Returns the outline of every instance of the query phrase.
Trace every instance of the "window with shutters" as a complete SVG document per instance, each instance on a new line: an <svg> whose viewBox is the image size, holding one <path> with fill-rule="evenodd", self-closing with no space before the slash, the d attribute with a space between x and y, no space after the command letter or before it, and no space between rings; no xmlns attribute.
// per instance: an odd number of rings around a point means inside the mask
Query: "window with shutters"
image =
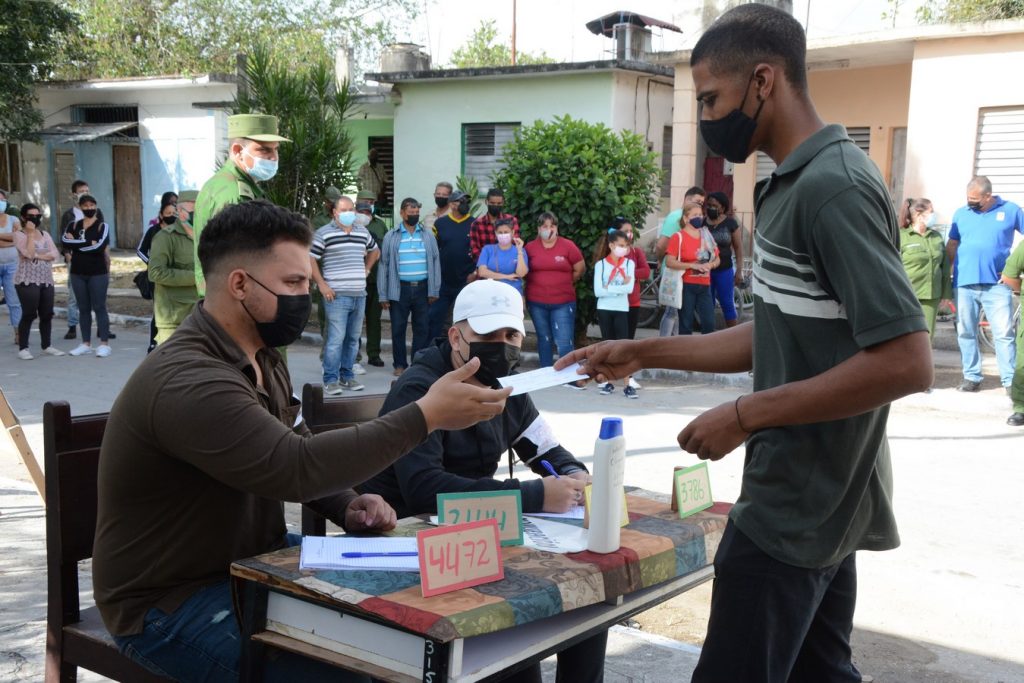
<svg viewBox="0 0 1024 683"><path fill-rule="evenodd" d="M72 110L72 121L76 123L126 123L139 121L138 105L73 105ZM121 141L128 139L138 139L139 135L138 125L134 125L102 139L115 139Z"/></svg>
<svg viewBox="0 0 1024 683"><path fill-rule="evenodd" d="M671 194L672 147L673 137L673 126L665 126L663 132L663 137L661 167L663 172L661 194L662 198L670 198Z"/></svg>
<svg viewBox="0 0 1024 683"><path fill-rule="evenodd" d="M480 193L485 194L492 186L493 176L504 167L502 159L504 147L513 140L516 131L522 124L517 123L488 123L462 124L463 146L462 175L475 179Z"/></svg>
<svg viewBox="0 0 1024 683"><path fill-rule="evenodd" d="M980 110L974 166L974 174L988 177L993 187L993 193L1019 204L1024 204L1024 106Z"/></svg>
<svg viewBox="0 0 1024 683"><path fill-rule="evenodd" d="M21 160L20 147L19 143L14 143L0 142L0 188L8 192L21 192Z"/></svg>
<svg viewBox="0 0 1024 683"><path fill-rule="evenodd" d="M756 153L756 181L760 181L766 179L774 172L776 165L772 159L766 154L760 151ZM870 146L870 127L848 127L847 132L849 136L853 141L865 154L869 154Z"/></svg>

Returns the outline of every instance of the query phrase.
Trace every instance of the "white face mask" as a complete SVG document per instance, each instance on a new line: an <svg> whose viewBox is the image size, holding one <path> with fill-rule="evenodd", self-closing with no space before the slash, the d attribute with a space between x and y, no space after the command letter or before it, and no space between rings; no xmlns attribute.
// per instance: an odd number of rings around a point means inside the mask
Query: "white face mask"
<svg viewBox="0 0 1024 683"><path fill-rule="evenodd" d="M503 246L511 244L512 240L512 236L509 232L496 235L498 244Z"/></svg>
<svg viewBox="0 0 1024 683"><path fill-rule="evenodd" d="M355 216L354 223L355 226L364 227L368 226L371 221L370 216L360 213Z"/></svg>
<svg viewBox="0 0 1024 683"><path fill-rule="evenodd" d="M542 240L550 240L555 232L550 229L539 229L539 235Z"/></svg>
<svg viewBox="0 0 1024 683"><path fill-rule="evenodd" d="M616 246L612 247L612 251L613 255L617 258L621 258L625 256L629 253L629 248L625 246Z"/></svg>

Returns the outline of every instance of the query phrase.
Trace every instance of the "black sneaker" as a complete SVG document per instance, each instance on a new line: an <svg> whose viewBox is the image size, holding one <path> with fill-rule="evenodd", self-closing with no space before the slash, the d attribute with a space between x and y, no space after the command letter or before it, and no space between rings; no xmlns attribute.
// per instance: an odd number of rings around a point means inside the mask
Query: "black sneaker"
<svg viewBox="0 0 1024 683"><path fill-rule="evenodd" d="M67 333L62 337L66 340L72 340L77 338L76 326L71 325L73 326L69 326Z"/></svg>
<svg viewBox="0 0 1024 683"><path fill-rule="evenodd" d="M972 381L965 378L957 388L957 391L964 392L978 392L980 388L981 382Z"/></svg>
<svg viewBox="0 0 1024 683"><path fill-rule="evenodd" d="M1006 420L1006 424L1010 426L1016 426L1014 427L1024 426L1024 413L1019 412L1015 412Z"/></svg>
<svg viewBox="0 0 1024 683"><path fill-rule="evenodd" d="M624 394L627 398L632 399L638 399L638 393L636 389L628 385L624 390Z"/></svg>
<svg viewBox="0 0 1024 683"><path fill-rule="evenodd" d="M601 388L599 393L602 395L609 395L613 393L615 389L613 383L605 383Z"/></svg>
<svg viewBox="0 0 1024 683"><path fill-rule="evenodd" d="M377 357L378 358L373 358L368 360L368 364L375 367L384 367L384 362L381 358Z"/></svg>
<svg viewBox="0 0 1024 683"><path fill-rule="evenodd" d="M116 334L112 332L108 332L108 339L116 339L117 337L117 335Z"/></svg>

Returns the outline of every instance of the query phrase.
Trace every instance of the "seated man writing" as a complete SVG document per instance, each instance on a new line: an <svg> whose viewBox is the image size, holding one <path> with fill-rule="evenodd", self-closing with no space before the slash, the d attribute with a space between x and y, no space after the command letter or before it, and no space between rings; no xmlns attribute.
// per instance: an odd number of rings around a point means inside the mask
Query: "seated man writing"
<svg viewBox="0 0 1024 683"><path fill-rule="evenodd" d="M393 528L396 512L377 495L359 495L349 490L422 442L435 429L461 429L501 413L508 393L466 382L479 367L479 361L441 377L421 399L370 423L312 436L298 418L300 410L284 360L275 348L297 340L308 318L311 230L305 218L261 200L227 207L205 226L197 252L207 284L207 294L169 340L147 357L131 376L112 408L101 449L98 486L98 514L93 561L95 598L105 624L121 650L152 671L183 681L237 680L240 636L227 577L231 561L289 546L281 500L304 502L350 531ZM366 680L301 658L281 653L268 662L265 680Z"/></svg>
<svg viewBox="0 0 1024 683"><path fill-rule="evenodd" d="M357 488L360 492L379 494L403 516L436 511L436 497L438 493L514 489L520 489L524 511L565 512L582 498L582 490L590 478L584 465L557 442L549 425L540 414L527 393L508 398L503 413L469 428L436 431L402 458ZM467 285L454 300L453 323L444 339L418 353L411 367L394 383L380 414L386 417L425 396L440 378L477 360L481 363L470 382L480 386L497 386L497 378L509 375L518 363L524 332L522 297L517 290L499 281L479 280ZM606 632L559 652L558 682L594 683L602 681ZM512 478L512 452L542 478L522 481ZM506 680L518 683L541 680L539 666L533 666ZM510 479L501 480L493 478L507 451ZM561 477L550 476L541 461L547 461Z"/></svg>

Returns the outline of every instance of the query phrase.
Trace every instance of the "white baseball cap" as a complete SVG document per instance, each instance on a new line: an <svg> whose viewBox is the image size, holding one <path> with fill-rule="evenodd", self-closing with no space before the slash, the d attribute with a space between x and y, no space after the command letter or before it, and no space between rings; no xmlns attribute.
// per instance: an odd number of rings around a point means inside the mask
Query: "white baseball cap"
<svg viewBox="0 0 1024 683"><path fill-rule="evenodd" d="M525 335L522 297L518 290L512 286L495 280L480 279L473 282L464 287L455 300L453 315L453 322L467 321L472 330L478 334L487 334L502 328L512 328Z"/></svg>

